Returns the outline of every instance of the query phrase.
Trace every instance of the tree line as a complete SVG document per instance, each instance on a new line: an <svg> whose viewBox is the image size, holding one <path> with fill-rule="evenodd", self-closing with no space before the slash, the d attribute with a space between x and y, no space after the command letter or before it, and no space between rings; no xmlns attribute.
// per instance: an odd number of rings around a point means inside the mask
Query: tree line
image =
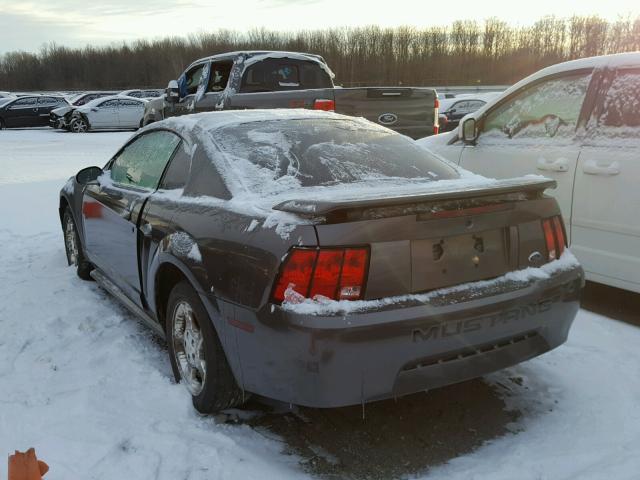
<svg viewBox="0 0 640 480"><path fill-rule="evenodd" d="M170 79L176 78L186 66L197 58L235 50L279 50L308 52L322 55L336 74L336 83L344 86L377 85L411 85L422 86L510 84L545 66L575 58L628 51L640 51L640 17L608 21L596 16L576 16L569 18L544 17L530 26L512 26L496 17L482 21L457 21L450 25L421 28L406 26L387 28L376 26L335 28L290 32L256 29L245 32L223 30L184 37L173 37L102 46L71 48L52 43L44 46L36 53L17 51L0 56L0 90L51 90L122 89L136 87L164 87Z"/></svg>

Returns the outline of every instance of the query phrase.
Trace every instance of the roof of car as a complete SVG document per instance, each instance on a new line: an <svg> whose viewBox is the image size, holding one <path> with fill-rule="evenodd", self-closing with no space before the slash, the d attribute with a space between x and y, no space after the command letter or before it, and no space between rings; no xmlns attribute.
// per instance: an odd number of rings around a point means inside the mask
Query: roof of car
<svg viewBox="0 0 640 480"><path fill-rule="evenodd" d="M81 108L89 106L93 106L100 103L114 99L120 100L125 99L133 100L144 103L148 101L142 98L131 97L124 95L117 94L119 95L112 95L100 97L90 101L78 108Z"/></svg>
<svg viewBox="0 0 640 480"><path fill-rule="evenodd" d="M235 58L242 55L248 58L259 56L283 57L302 60L307 60L312 59L326 64L326 62L322 56L316 54L300 52L280 51L258 50L247 50L243 51L239 51L227 52L201 58L191 63L188 68L194 65L205 61L229 59Z"/></svg>

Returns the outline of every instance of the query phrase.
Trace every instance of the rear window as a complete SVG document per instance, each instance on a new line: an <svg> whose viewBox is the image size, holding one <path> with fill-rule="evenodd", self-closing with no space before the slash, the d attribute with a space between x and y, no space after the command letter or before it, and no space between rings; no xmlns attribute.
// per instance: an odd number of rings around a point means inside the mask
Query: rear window
<svg viewBox="0 0 640 480"><path fill-rule="evenodd" d="M246 93L255 92L323 88L332 88L332 82L326 71L313 61L298 61L283 59L267 59L248 67L243 75L241 91Z"/></svg>
<svg viewBox="0 0 640 480"><path fill-rule="evenodd" d="M214 139L230 164L226 168L236 177L241 177L240 182L243 187L260 191L276 191L288 188L323 186L389 179L415 179L438 180L458 177L457 171L446 163L418 146L408 138L386 129L357 120L335 119L302 119L291 121L275 120L222 127L213 132ZM275 182L282 187L262 189L261 185L265 186Z"/></svg>

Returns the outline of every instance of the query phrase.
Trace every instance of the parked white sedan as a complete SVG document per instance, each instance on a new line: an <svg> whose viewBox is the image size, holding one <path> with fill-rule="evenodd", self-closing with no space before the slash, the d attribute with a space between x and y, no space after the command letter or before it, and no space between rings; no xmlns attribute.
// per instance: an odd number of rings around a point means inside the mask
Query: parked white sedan
<svg viewBox="0 0 640 480"><path fill-rule="evenodd" d="M455 131L419 140L420 144L471 171L495 178L515 177L527 174L540 174L557 180L558 188L550 193L556 197L561 207L572 249L582 262L588 279L640 293L640 52L581 59L548 67L522 80L475 112L463 118Z"/></svg>
<svg viewBox="0 0 640 480"><path fill-rule="evenodd" d="M103 97L89 102L82 106L74 110L70 124L70 131L77 133L82 133L90 130L107 129L111 130L116 129L136 129L141 126L146 100L136 98L117 95Z"/></svg>

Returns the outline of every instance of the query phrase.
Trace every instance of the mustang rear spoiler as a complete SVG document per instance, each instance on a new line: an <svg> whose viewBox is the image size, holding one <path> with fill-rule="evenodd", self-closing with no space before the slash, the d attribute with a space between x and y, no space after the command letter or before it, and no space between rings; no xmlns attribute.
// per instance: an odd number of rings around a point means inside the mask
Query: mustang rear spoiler
<svg viewBox="0 0 640 480"><path fill-rule="evenodd" d="M290 199L275 205L272 209L307 216L320 216L341 210L345 210L406 205L427 202L433 202L445 200L455 200L524 192L542 192L549 188L556 188L557 184L555 180L523 177L496 181L495 183L467 188L453 188L422 193L413 193L405 195L383 195L363 199L351 198L343 200L337 199L318 200Z"/></svg>

